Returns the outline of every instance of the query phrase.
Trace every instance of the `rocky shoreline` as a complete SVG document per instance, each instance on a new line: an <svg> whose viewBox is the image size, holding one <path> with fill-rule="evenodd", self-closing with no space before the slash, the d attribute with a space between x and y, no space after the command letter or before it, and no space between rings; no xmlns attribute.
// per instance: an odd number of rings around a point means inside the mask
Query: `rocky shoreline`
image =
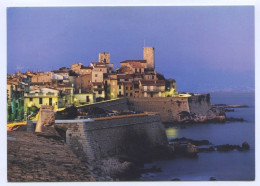
<svg viewBox="0 0 260 186"><path fill-rule="evenodd" d="M200 152L211 152L215 151L222 152L228 152L236 150L239 152L243 151L247 151L250 149L250 145L246 142L243 142L241 146L239 145L224 144L222 145L213 145L210 141L206 140L196 140L185 138L177 138L170 141L169 145L163 146L158 147L152 150L148 150L144 153L138 153L130 155L125 155L107 158L108 159L103 159L93 164L97 167L94 169L90 168L90 172L93 172L92 176L98 181L134 181L138 180L141 174L153 173L157 173L163 171L159 168L153 165L151 168L145 169L144 166L145 163L150 163L156 160L170 159L183 158L198 158ZM176 178L171 181L180 181L180 179ZM217 180L212 177L208 180Z"/></svg>

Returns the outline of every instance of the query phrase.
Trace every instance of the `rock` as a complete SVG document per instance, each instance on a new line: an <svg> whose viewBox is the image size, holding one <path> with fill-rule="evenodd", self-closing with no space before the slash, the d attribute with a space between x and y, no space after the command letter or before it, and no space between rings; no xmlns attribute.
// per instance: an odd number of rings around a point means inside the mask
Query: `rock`
<svg viewBox="0 0 260 186"><path fill-rule="evenodd" d="M238 145L234 145L224 144L226 145L221 145L215 146L217 149L217 151L224 152L232 151L232 150L236 149L237 150L241 150L241 147Z"/></svg>
<svg viewBox="0 0 260 186"><path fill-rule="evenodd" d="M193 154L193 153L197 153L198 151L198 150L197 146L194 145L189 142L187 145L187 152Z"/></svg>
<svg viewBox="0 0 260 186"><path fill-rule="evenodd" d="M214 177L210 177L210 179L208 180L212 181L216 181L216 178Z"/></svg>
<svg viewBox="0 0 260 186"><path fill-rule="evenodd" d="M249 145L246 141L242 143L242 149L245 150L249 150L250 148L250 146Z"/></svg>
<svg viewBox="0 0 260 186"><path fill-rule="evenodd" d="M232 121L236 121L243 122L245 120L242 118L238 118L228 117L230 118L226 118L226 120L231 122Z"/></svg>

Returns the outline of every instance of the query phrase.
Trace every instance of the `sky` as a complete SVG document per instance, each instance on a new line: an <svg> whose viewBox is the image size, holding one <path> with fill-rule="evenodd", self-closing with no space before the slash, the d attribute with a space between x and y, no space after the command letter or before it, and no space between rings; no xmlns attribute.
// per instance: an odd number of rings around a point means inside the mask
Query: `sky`
<svg viewBox="0 0 260 186"><path fill-rule="evenodd" d="M111 62L118 68L121 61L129 59L142 59L143 55L142 46L151 46L155 48L155 67L157 72L164 74L166 78L172 78L177 81L178 91L189 92L236 91L254 91L255 42L254 33L254 6L200 6L180 7L171 7L68 7L8 8L7 13L7 70L9 74L19 71L24 72L28 70L45 72L62 67L68 67L75 62L81 62L85 65L98 60L98 52L110 52Z"/></svg>

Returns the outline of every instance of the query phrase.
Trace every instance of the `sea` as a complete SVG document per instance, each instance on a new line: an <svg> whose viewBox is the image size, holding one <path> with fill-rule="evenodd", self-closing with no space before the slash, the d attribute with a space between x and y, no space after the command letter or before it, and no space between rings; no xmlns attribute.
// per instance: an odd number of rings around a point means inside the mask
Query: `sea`
<svg viewBox="0 0 260 186"><path fill-rule="evenodd" d="M216 151L210 152L204 152L198 153L198 158L179 158L168 160L155 161L143 166L148 169L154 166L161 169L161 172L142 174L139 180L146 181L168 181L176 179L183 181L207 181L211 178L223 181L243 181L255 180L255 92L215 92L211 94L211 104L229 104L248 105L248 108L235 108L235 112L226 112L227 117L244 118L245 122L234 122L198 124L187 124L182 127L178 126L173 126L166 128L166 133L169 140L183 137L196 140L209 140L214 145L221 145L225 144L240 145L245 141L250 145L250 150L241 152L236 150L228 152L220 152Z"/></svg>

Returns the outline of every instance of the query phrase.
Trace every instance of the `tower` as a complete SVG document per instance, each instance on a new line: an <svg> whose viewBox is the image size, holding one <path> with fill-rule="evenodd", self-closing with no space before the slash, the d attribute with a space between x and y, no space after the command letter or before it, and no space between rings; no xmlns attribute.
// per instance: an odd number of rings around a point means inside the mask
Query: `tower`
<svg viewBox="0 0 260 186"><path fill-rule="evenodd" d="M99 61L98 62L106 63L110 63L110 54L107 52L101 52L103 53L99 53Z"/></svg>
<svg viewBox="0 0 260 186"><path fill-rule="evenodd" d="M147 68L155 68L154 61L154 48L152 47L143 47L143 59L147 61Z"/></svg>

